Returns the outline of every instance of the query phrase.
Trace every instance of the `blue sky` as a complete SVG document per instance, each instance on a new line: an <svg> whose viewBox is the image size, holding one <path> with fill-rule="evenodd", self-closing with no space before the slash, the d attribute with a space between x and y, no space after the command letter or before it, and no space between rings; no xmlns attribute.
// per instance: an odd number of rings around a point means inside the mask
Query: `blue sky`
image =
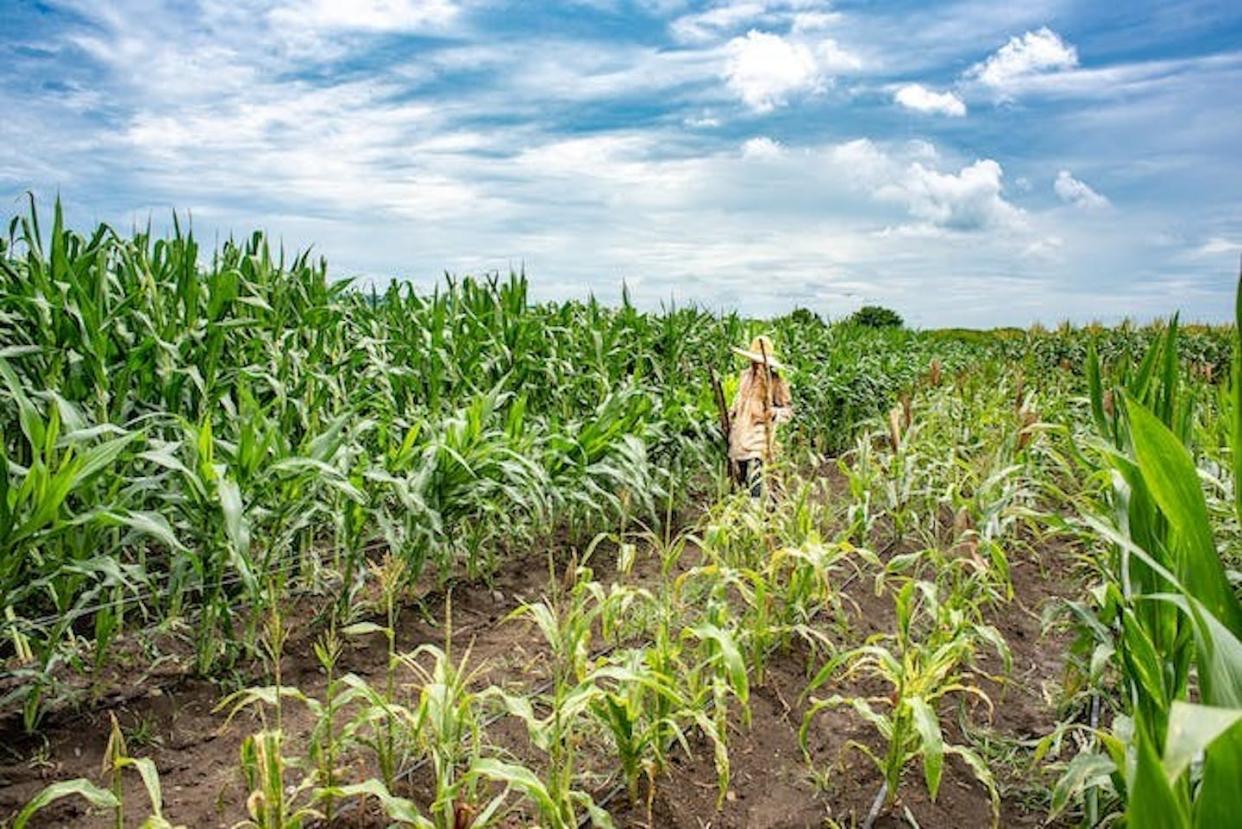
<svg viewBox="0 0 1242 829"><path fill-rule="evenodd" d="M981 326L1164 315L1178 308L1195 320L1229 318L1242 243L1242 3L892 2L605 0L554 3L445 0L180 2L0 2L0 199L12 215L29 189L46 202L60 192L75 223L167 223L172 208L189 212L204 242L262 227L292 248L314 244L335 274L384 283L395 276L429 286L441 275L525 266L541 299L594 294L615 302L623 279L646 307L671 299L764 314L803 305L836 317L868 302L890 305L915 324Z"/></svg>

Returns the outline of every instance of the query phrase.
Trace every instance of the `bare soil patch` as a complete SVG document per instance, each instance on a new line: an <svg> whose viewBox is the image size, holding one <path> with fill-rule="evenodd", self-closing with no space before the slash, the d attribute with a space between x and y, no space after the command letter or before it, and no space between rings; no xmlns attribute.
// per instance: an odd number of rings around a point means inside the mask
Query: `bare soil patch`
<svg viewBox="0 0 1242 829"><path fill-rule="evenodd" d="M632 803L623 791L607 803L618 825L697 829L701 827L772 829L861 823L880 785L880 774L862 753L842 750L849 739L879 748L875 731L846 709L820 715L811 733L809 765L797 741L807 702L801 698L814 665L805 647L795 646L771 658L763 681L753 688L751 727L737 727L730 740L731 785L720 806L710 747L700 741L691 757L676 752L670 771ZM248 714L227 725L214 710L225 688L169 668L128 686L121 680L93 705L53 714L38 737L26 736L14 717L0 723L0 818L11 816L48 782L81 776L97 778L108 732L108 713L114 710L129 736L132 755L151 757L161 773L166 813L174 822L193 827L229 827L246 816L237 756L242 738L258 727ZM1059 681L1067 645L1065 635L1041 631L1040 614L1046 603L1073 592L1068 552L1052 544L1033 554L1015 552L1011 565L1015 599L992 610L990 621L1002 631L1012 650L1015 668L1006 681L988 686L996 714L984 731L988 744L1009 752L992 767L1003 792L1000 826L1041 826L1046 815L1024 747L1055 726L1055 713L1044 699L1042 684ZM452 592L454 649L472 648L471 663L486 665L479 681L530 691L546 677L546 649L536 629L503 618L524 601L537 599L548 584L547 555L539 551L522 560L510 559L491 582L460 586ZM925 827L988 827L992 821L990 798L964 765L950 756L938 800L928 799L918 767L909 768L897 807L877 820L876 826L900 826L905 808ZM831 632L845 646L892 625L892 596L876 596L873 580L865 575L844 585L847 630ZM284 682L312 695L323 695L325 679L312 653L314 599L293 606L294 631L284 663ZM443 644L445 596L434 593L400 615L399 647L406 651L424 643ZM348 641L341 669L381 684L386 654L381 637ZM86 814L79 801L68 800L40 814L36 826L110 826L108 816ZM490 738L535 765L520 724L504 717L489 726ZM313 723L301 706L285 708L284 729L299 750ZM403 779L396 792L424 804L431 784L424 770ZM355 810L336 826L383 826L378 814ZM658 562L642 557L629 580L654 583ZM611 765L603 753L587 757L584 766L600 771L600 797L612 789L602 782ZM605 585L615 578L609 552L601 547L593 564ZM146 800L135 775L125 794L135 816ZM953 711L942 711L948 739L963 740ZM986 709L974 709L969 719L986 724ZM530 825L519 814L512 825ZM693 564L693 549L682 566Z"/></svg>

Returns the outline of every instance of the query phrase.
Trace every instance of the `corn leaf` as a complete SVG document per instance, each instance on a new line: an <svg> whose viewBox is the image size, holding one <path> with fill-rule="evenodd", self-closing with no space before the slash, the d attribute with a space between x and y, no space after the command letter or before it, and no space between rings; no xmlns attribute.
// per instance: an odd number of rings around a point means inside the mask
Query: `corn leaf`
<svg viewBox="0 0 1242 829"><path fill-rule="evenodd" d="M1240 269L1239 278L1235 301L1235 320L1231 385L1232 404L1231 409L1232 420L1230 433L1231 437L1231 455L1234 486L1233 490L1235 511L1238 520L1242 522L1242 463L1242 269Z"/></svg>
<svg viewBox="0 0 1242 829"><path fill-rule="evenodd" d="M1126 402L1135 451L1144 481L1177 534L1176 572L1184 588L1237 636L1242 636L1242 610L1228 583L1215 546L1205 500L1193 461L1179 439L1148 410L1128 396Z"/></svg>
<svg viewBox="0 0 1242 829"><path fill-rule="evenodd" d="M1171 786L1145 728L1136 726L1137 759L1133 778L1129 783L1129 798L1126 811L1126 825L1134 829L1180 829L1190 826L1190 818L1186 807Z"/></svg>
<svg viewBox="0 0 1242 829"><path fill-rule="evenodd" d="M1192 760L1201 752L1205 751L1215 740L1242 720L1242 708L1225 708L1175 701L1170 708L1168 727L1162 764L1169 782L1173 782L1188 768Z"/></svg>
<svg viewBox="0 0 1242 829"><path fill-rule="evenodd" d="M50 784L44 789L24 807L14 820L12 829L25 829L32 816L55 801L70 796L79 796L85 799L95 808L116 808L119 804L114 794L85 779L77 779Z"/></svg>
<svg viewBox="0 0 1242 829"><path fill-rule="evenodd" d="M937 796L943 769L944 743L937 714L927 701L918 696L910 696L906 701L910 708L915 726L920 736L925 780L929 794L934 802Z"/></svg>
<svg viewBox="0 0 1242 829"><path fill-rule="evenodd" d="M1194 826L1198 829L1205 829L1236 824L1242 811L1242 788L1239 784L1242 779L1242 709L1232 709L1239 717L1205 749L1202 776L1193 807Z"/></svg>

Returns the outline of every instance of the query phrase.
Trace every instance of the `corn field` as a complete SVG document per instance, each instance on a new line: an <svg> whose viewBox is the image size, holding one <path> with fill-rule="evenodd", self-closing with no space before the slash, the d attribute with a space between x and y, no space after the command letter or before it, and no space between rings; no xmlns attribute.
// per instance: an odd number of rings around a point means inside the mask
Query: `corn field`
<svg viewBox="0 0 1242 829"><path fill-rule="evenodd" d="M686 308L533 301L525 274L445 280L428 293L398 281L382 292L330 277L327 262L273 248L261 233L204 251L189 229L75 232L31 202L0 242L0 826L476 827L1003 825L1221 827L1242 813L1242 487L1242 354L1237 327L1160 323L992 331L879 329L823 320L804 309L769 321ZM793 388L795 414L761 499L731 487L710 375L719 372L731 397L742 365L730 350L763 332L774 338Z"/></svg>

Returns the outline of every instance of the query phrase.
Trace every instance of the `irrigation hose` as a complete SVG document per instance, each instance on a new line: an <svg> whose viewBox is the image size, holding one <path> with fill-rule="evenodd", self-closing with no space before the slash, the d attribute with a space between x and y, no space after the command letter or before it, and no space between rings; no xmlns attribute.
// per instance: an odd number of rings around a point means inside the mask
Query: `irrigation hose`
<svg viewBox="0 0 1242 829"><path fill-rule="evenodd" d="M883 781L872 803L866 819L862 825L862 829L871 829L879 813L887 794L888 788L887 781Z"/></svg>

